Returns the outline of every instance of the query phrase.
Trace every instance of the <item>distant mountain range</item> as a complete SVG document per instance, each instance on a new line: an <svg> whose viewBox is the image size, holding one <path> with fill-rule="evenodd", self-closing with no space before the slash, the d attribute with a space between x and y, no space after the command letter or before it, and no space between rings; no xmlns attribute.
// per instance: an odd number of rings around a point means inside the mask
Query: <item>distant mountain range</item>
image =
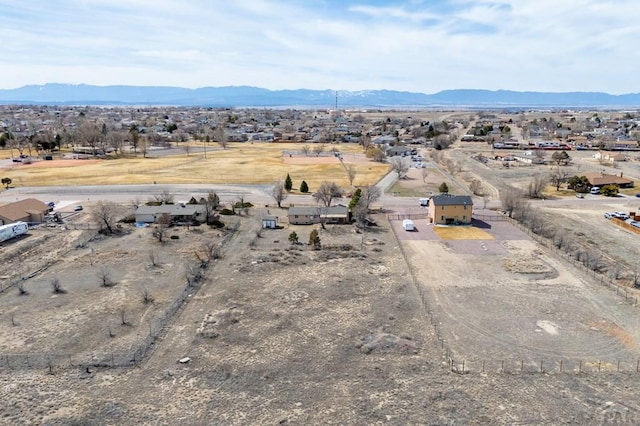
<svg viewBox="0 0 640 426"><path fill-rule="evenodd" d="M385 90L349 91L317 90L269 90L250 86L207 87L195 89L160 86L104 86L60 84L30 85L15 89L0 90L0 104L85 105L154 105L232 107L289 107L336 108L336 94L338 108L487 108L514 109L529 108L626 108L640 106L640 93L618 95L596 92L569 92L565 93L474 90L447 90L432 94Z"/></svg>

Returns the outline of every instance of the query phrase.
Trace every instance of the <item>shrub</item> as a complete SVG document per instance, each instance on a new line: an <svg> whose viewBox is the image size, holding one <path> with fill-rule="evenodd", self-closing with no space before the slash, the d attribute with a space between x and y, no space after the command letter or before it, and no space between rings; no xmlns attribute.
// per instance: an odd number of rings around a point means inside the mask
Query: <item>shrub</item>
<svg viewBox="0 0 640 426"><path fill-rule="evenodd" d="M238 201L234 204L234 208L238 209L241 208L248 208L253 207L253 204L250 202L246 202L242 203Z"/></svg>
<svg viewBox="0 0 640 426"><path fill-rule="evenodd" d="M313 246L313 248L317 250L320 249L321 245L320 238L317 230L313 229L310 234L309 238L309 242L308 244Z"/></svg>
<svg viewBox="0 0 640 426"><path fill-rule="evenodd" d="M131 224L136 222L134 214L130 214L126 216L119 221L121 223Z"/></svg>
<svg viewBox="0 0 640 426"><path fill-rule="evenodd" d="M234 215L235 213L234 211L226 208L224 208L218 213L221 215Z"/></svg>
<svg viewBox="0 0 640 426"><path fill-rule="evenodd" d="M208 224L210 227L219 229L224 227L225 225L223 222L218 219L212 219Z"/></svg>
<svg viewBox="0 0 640 426"><path fill-rule="evenodd" d="M171 234L170 239L175 240L179 239L179 236L177 235L172 235Z"/></svg>

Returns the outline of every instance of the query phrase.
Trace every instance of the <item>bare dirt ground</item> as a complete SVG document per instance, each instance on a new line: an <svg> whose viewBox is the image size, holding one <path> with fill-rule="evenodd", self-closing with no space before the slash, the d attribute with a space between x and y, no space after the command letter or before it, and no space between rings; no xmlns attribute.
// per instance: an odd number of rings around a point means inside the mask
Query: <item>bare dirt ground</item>
<svg viewBox="0 0 640 426"><path fill-rule="evenodd" d="M320 232L323 249L318 251L288 243L288 234L295 229L302 241L307 241L311 227L297 226L258 234L260 211L243 220L220 260L209 270L205 284L184 306L146 361L133 369L55 367L51 375L49 369L11 369L0 363L0 396L3 402L1 424L346 424L532 424L594 424L618 418L632 425L639 417L635 390L640 377L634 374L575 373L549 374L476 373L461 375L450 372L440 344L423 308L396 240L383 216L373 218L380 224L363 237L350 226L336 226ZM485 286L475 274L484 276L491 271L471 271L476 278L465 285L448 264L461 265L451 248L415 249L416 265L425 265L426 284L434 294L458 297L442 290L447 276L455 280L459 295L469 298L473 289L488 292L481 300L489 301L496 288L507 301L508 288L496 281ZM135 276L149 275L146 263L132 251L134 232L124 237L94 240L94 251L103 253L120 273ZM552 349L554 322L561 338L567 331L567 323L558 314L532 317L535 325L524 319L515 322L508 336L521 351L527 340L541 335L539 343ZM67 295L71 303L100 314L109 291L127 287L122 283L104 292L87 278L86 287L95 297L79 298L80 290L71 286ZM489 351L491 343L502 345L494 333L485 335L486 343L468 339L475 332L464 332L454 349ZM176 244L195 245L203 235L181 230L180 240L168 242L165 262L182 255ZM54 346L74 341L81 348L87 345L74 337L74 327L65 326ZM465 321L443 313L444 330L457 331ZM486 313L478 307L469 312L480 328L489 324ZM505 269L499 277L519 282L519 295L528 281ZM72 271L76 266L76 257L61 256L58 267ZM114 256L105 255L125 250L137 261L122 263ZM51 297L43 290L18 300L23 303ZM607 332L582 331L600 336L596 342L617 342ZM511 251L534 249L523 243L505 241ZM581 289L578 283L568 279L562 290ZM402 241L404 245L441 244L435 241ZM7 315L2 314L2 327L15 328ZM552 276L537 281L549 281L538 292L555 285ZM50 311L40 314L35 309L30 312L45 321ZM133 314L133 329L144 328ZM156 247L155 241L143 236L138 239ZM505 257L503 253L465 255ZM1 297L13 300L19 297L11 292ZM440 275L433 284L429 270ZM188 364L177 363L182 357L190 357ZM568 299L560 295L557 304ZM285 212L271 210L280 217Z"/></svg>

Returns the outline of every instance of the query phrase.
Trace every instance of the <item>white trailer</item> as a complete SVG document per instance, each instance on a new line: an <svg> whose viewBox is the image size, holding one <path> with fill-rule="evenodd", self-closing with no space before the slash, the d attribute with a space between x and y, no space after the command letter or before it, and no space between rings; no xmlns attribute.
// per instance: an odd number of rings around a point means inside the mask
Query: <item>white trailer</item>
<svg viewBox="0 0 640 426"><path fill-rule="evenodd" d="M406 219L404 220L403 221L403 227L405 231L414 231L415 229L414 222L413 224L412 220Z"/></svg>
<svg viewBox="0 0 640 426"><path fill-rule="evenodd" d="M28 224L24 222L16 222L11 224L0 226L0 243L16 237L20 235L26 234L28 230Z"/></svg>
<svg viewBox="0 0 640 426"><path fill-rule="evenodd" d="M420 198L419 201L420 206L423 207L427 207L429 204L429 199L427 198Z"/></svg>

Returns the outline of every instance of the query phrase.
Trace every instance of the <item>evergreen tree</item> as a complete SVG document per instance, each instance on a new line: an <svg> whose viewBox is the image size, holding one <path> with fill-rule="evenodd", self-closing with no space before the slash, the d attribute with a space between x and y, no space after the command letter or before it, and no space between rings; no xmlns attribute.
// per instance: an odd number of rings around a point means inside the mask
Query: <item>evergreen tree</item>
<svg viewBox="0 0 640 426"><path fill-rule="evenodd" d="M297 243L299 239L297 233L294 231L293 231L289 234L288 239L292 244L296 244Z"/></svg>
<svg viewBox="0 0 640 426"><path fill-rule="evenodd" d="M354 193L350 201L349 205L349 209L352 210L354 209L361 197L362 193L362 192L361 188L358 188Z"/></svg>
<svg viewBox="0 0 640 426"><path fill-rule="evenodd" d="M300 192L303 193L307 193L309 192L309 188L306 182L306 181L303 180L301 183L300 188Z"/></svg>
<svg viewBox="0 0 640 426"><path fill-rule="evenodd" d="M316 250L320 249L320 238L317 230L313 229L310 234L309 239L309 245L312 245Z"/></svg>
<svg viewBox="0 0 640 426"><path fill-rule="evenodd" d="M288 192L290 192L292 189L292 181L290 176L288 172L284 184L284 189Z"/></svg>

